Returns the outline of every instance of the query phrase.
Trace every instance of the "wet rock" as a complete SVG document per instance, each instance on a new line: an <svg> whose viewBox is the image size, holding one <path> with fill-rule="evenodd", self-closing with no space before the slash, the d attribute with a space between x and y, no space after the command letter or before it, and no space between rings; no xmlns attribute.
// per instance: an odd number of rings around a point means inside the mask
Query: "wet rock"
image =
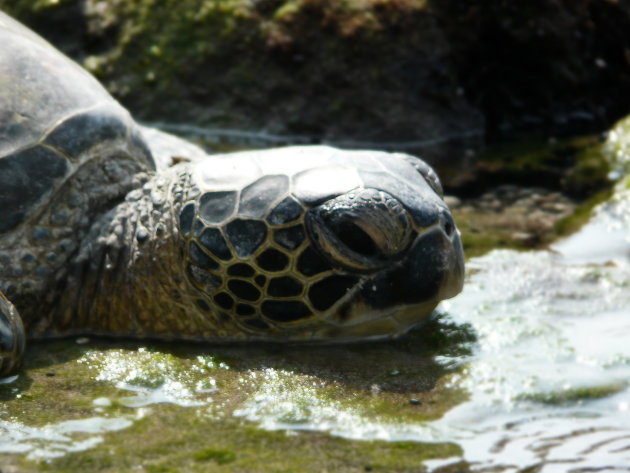
<svg viewBox="0 0 630 473"><path fill-rule="evenodd" d="M195 123L203 126L266 131L272 135L312 142L326 141L352 147L365 146L411 151L421 154L437 167L447 185L475 178L476 151L486 142L525 132L553 135L600 128L630 109L630 77L628 41L630 6L626 2L601 1L565 3L537 0L524 7L507 2L411 1L336 2L329 0L230 2L181 1L169 4L163 2L103 0L0 0L0 7L36 29L92 71L137 116L145 120Z"/></svg>
<svg viewBox="0 0 630 473"><path fill-rule="evenodd" d="M572 214L578 204L559 192L538 188L505 185L494 188L475 198L465 198L460 201L449 199L454 217L461 232L465 250L469 257L497 247L510 248L531 248L544 247L557 237L556 224Z"/></svg>

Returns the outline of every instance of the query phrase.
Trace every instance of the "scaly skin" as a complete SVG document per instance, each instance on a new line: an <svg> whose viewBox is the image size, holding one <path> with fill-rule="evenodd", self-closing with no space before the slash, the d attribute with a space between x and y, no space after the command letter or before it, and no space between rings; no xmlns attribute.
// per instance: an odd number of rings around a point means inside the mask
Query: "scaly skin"
<svg viewBox="0 0 630 473"><path fill-rule="evenodd" d="M123 202L97 220L82 244L76 258L69 264L66 282L50 318L36 326L29 334L38 337L54 334L83 333L168 338L214 339L225 333L234 333L238 330L228 322L221 322L216 314L204 315L195 303L194 292L183 274L184 261L180 253L179 236L174 210L181 201L183 191L180 180L188 178L187 165L181 165L158 177L154 177L141 188L131 192Z"/></svg>
<svg viewBox="0 0 630 473"><path fill-rule="evenodd" d="M21 320L15 308L0 291L0 376L14 372L20 367L25 347L25 340L24 331Z"/></svg>

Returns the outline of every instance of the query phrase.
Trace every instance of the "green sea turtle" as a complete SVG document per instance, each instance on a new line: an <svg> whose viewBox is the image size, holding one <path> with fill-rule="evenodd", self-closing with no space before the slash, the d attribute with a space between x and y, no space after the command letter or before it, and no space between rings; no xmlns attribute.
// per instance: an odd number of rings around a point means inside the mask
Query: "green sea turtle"
<svg viewBox="0 0 630 473"><path fill-rule="evenodd" d="M464 269L462 245L436 175L426 163L409 155L371 151L345 151L323 146L292 147L209 156L170 166L164 161L164 141L137 126L129 115L92 76L25 27L0 12L0 286L0 354L0 374L8 374L19 367L26 339L77 333L202 340L333 341L395 336L427 317L439 301L461 291Z"/></svg>

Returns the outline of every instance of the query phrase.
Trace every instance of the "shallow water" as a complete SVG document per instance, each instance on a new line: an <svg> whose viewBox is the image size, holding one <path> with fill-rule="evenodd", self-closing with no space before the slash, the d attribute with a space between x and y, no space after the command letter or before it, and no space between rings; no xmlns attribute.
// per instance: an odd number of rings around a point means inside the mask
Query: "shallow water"
<svg viewBox="0 0 630 473"><path fill-rule="evenodd" d="M449 310L471 323L480 337L475 353L461 375L451 381L471 393L469 400L453 409L433 425L464 448L465 459L480 466L502 465L506 472L544 464L540 471L578 471L608 467L630 472L630 392L628 388L630 377L630 303L628 263L624 260L611 264L574 264L561 257L547 253L530 253L496 252L473 262L472 268L477 270L464 294L450 304Z"/></svg>
<svg viewBox="0 0 630 473"><path fill-rule="evenodd" d="M630 245L629 192L620 190L614 199L600 207L586 228L547 251L521 252L498 250L468 262L468 281L462 294L440 306L440 317L396 342L308 349L260 346L220 347L123 344L62 342L34 346L25 371L0 383L0 466L6 454L14 462L52 461L65 456L87 456L134 441L146 442L146 422L154 423L163 443L170 444L181 434L177 427L193 420L222 433L229 452L220 454L223 459L243 450L242 437L253 438L251 428L281 433L276 454L291 458L293 436L315 431L331 438L349 438L353 443L332 443L342 453L374 439L396 446L418 443L426 454L416 457L398 455L404 463L398 471L412 471L423 463L430 471L448 467L481 471L630 471ZM268 440L253 440L252 452L267 449ZM177 409L177 426L168 424L173 409ZM430 445L458 445L433 452ZM233 468L248 470L236 457ZM145 461L141 446L136 461Z"/></svg>
<svg viewBox="0 0 630 473"><path fill-rule="evenodd" d="M507 471L539 466L536 471L630 471L630 291L629 194L624 190L596 210L592 219L580 232L553 246L553 252L519 253L498 250L469 264L472 275L462 295L446 304L450 312L473 326L479 337L475 352L462 374L452 381L470 392L470 399L450 411L434 425L464 448L464 458L480 466L501 465Z"/></svg>
<svg viewBox="0 0 630 473"><path fill-rule="evenodd" d="M502 471L521 471L540 465L539 471L583 471L605 467L630 472L630 267L626 260L597 264L575 263L561 255L544 252L519 253L512 251L496 251L486 256L474 259L469 265L470 277L463 294L441 307L459 322L470 324L478 337L473 354L465 357L438 356L436 361L447 366L464 363L462 371L449 379L450 386L466 390L470 397L434 422L408 422L403 418L391 423L370 419L321 400L316 389L287 389L286 374L270 372L265 382L237 413L270 429L315 429L354 439L385 439L395 441L453 441L462 447L464 458L474 470L497 467ZM432 466L442 466L448 462L435 462ZM300 409L299 404L308 405L308 410Z"/></svg>

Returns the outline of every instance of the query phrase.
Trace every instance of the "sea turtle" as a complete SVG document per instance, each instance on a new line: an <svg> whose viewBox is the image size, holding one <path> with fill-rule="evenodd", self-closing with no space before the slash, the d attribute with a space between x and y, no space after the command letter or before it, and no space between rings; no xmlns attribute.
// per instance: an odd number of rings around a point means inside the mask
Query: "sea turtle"
<svg viewBox="0 0 630 473"><path fill-rule="evenodd" d="M394 336L429 316L438 302L461 291L464 269L463 251L457 229L443 199L439 179L425 162L409 155L374 151L345 151L323 146L305 146L207 156L167 167L162 158L157 165L151 154L163 155L163 141L149 134L148 147L142 130L92 76L25 27L0 12L0 318L0 375L18 369L26 338L80 333L204 340L334 341Z"/></svg>

